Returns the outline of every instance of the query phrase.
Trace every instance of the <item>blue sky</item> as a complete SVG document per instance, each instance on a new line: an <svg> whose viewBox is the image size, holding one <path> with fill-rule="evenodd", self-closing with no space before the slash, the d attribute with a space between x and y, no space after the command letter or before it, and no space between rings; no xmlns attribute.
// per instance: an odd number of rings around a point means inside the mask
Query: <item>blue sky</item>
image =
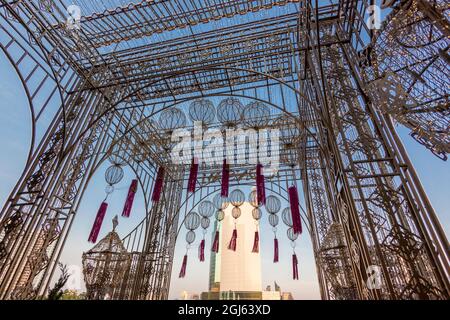
<svg viewBox="0 0 450 320"><path fill-rule="evenodd" d="M23 169L28 151L30 138L30 116L21 84L2 52L0 54L0 104L2 112L0 118L0 203L3 204ZM299 257L299 265L300 281L291 281L291 249L285 235L286 227L280 227L279 235L280 241L280 263L272 264L272 243L273 235L266 223L262 228L261 247L263 275L263 287L276 281L284 291L291 291L296 299L319 299L317 280L310 242L305 232L297 242L297 253ZM449 164L438 159L408 136L408 130L399 127L398 131L404 142L411 159L415 165L422 182L447 234L450 229L450 218L447 211L450 206L450 194L448 186L450 179ZM104 196L104 166L98 170L87 189L76 218L61 260L70 265L80 265L82 252L88 250L91 246L87 239L97 208ZM186 278L178 280L178 274L185 248L183 240L177 243L170 296L172 298L177 298L183 290L196 293L207 290L208 282L209 250L206 250L206 262L202 263L198 261L196 249L191 250L188 265ZM109 200L109 210L100 237L105 235L111 228L111 219L116 214L120 215L132 175L128 172ZM118 231L121 236L126 235L144 216L142 194L138 193L130 220L121 218ZM211 245L210 232L208 232L207 248ZM198 232L196 244L198 244L200 236Z"/></svg>

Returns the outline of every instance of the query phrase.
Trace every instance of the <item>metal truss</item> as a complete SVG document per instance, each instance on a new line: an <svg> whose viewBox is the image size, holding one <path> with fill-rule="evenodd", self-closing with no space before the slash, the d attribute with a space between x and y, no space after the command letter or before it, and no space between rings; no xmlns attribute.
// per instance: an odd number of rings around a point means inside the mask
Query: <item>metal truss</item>
<svg viewBox="0 0 450 320"><path fill-rule="evenodd" d="M111 155L120 156L133 171L144 194L146 216L122 241L128 260L110 263L115 278L107 291L89 274L85 275L98 291L90 298L137 299L167 299L177 237L183 217L201 201L220 189L221 164L200 166L198 192L188 196L184 191L189 173L189 166L173 166L170 159L171 131L158 127L159 114L175 108L187 113L186 105L199 98L223 99L228 97L264 103L269 110L256 129L281 129L280 171L266 182L269 191L284 198L289 184L301 186L306 207L303 216L312 241L322 299L448 299L450 271L447 240L434 211L394 128L393 120L407 126L417 140L445 160L449 151L448 96L448 9L443 1L416 0L393 2L393 8L381 30L375 33L366 26L368 0L315 1L225 0L191 1L137 1L123 7L122 1L108 0L100 4L83 0L76 1L83 13L78 30L67 29L66 3L61 0L0 1L0 46L15 69L24 86L32 116L32 139L26 167L0 213L0 299L37 299L45 296L87 185L95 172ZM252 185L255 178L254 167L246 165L232 165L231 186ZM161 201L154 205L150 199L158 166L167 167L167 179ZM380 266L383 280L379 289L368 289L368 267ZM230 125L216 121L209 126L224 132ZM254 128L243 120L233 126L242 129ZM395 96L386 95L386 87L397 89ZM245 148L237 147L237 152L248 155Z"/></svg>

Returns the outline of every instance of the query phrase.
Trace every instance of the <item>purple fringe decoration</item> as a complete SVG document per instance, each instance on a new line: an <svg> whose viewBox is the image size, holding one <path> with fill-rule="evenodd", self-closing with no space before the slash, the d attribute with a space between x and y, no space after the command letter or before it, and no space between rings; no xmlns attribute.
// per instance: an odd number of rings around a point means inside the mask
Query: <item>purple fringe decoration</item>
<svg viewBox="0 0 450 320"><path fill-rule="evenodd" d="M293 224L293 230L295 234L301 234L302 232L302 227L300 214L299 207L299 202L297 189L295 186L291 186L290 188L289 186L289 199L292 218Z"/></svg>
<svg viewBox="0 0 450 320"><path fill-rule="evenodd" d="M218 253L219 249L219 231L216 231L213 244L212 247L212 252Z"/></svg>
<svg viewBox="0 0 450 320"><path fill-rule="evenodd" d="M294 253L292 257L293 276L294 281L299 279L298 270L298 260L296 254Z"/></svg>
<svg viewBox="0 0 450 320"><path fill-rule="evenodd" d="M205 255L204 251L205 247L205 239L202 239L199 247L199 259L201 262L205 261Z"/></svg>
<svg viewBox="0 0 450 320"><path fill-rule="evenodd" d="M252 252L254 253L258 253L259 251L259 233L260 232L256 231L254 236L254 240Z"/></svg>
<svg viewBox="0 0 450 320"><path fill-rule="evenodd" d="M190 193L194 193L195 191L197 178L199 166L198 161L194 158L191 165L189 178L188 183L188 192Z"/></svg>
<svg viewBox="0 0 450 320"><path fill-rule="evenodd" d="M232 235L232 237L229 243L228 248L230 250L236 251L237 237L237 229L234 229Z"/></svg>
<svg viewBox="0 0 450 320"><path fill-rule="evenodd" d="M224 197L228 197L229 189L229 166L226 161L226 159L224 159L223 162L222 174L221 189L221 196Z"/></svg>
<svg viewBox="0 0 450 320"><path fill-rule="evenodd" d="M264 175L262 174L262 170L263 166L261 164L257 164L256 171L256 181L257 197L257 201L259 205L266 205L265 188Z"/></svg>
<svg viewBox="0 0 450 320"><path fill-rule="evenodd" d="M122 215L124 217L130 217L130 215L136 192L137 192L138 180L134 179L135 180L132 180L128 193L123 210Z"/></svg>
<svg viewBox="0 0 450 320"><path fill-rule="evenodd" d="M97 213L96 218L92 227L88 240L90 242L95 243L97 240L102 224L104 218L107 210L108 205L106 202L102 202Z"/></svg>
<svg viewBox="0 0 450 320"><path fill-rule="evenodd" d="M182 266L179 274L179 278L184 278L186 274L187 260L187 254L186 254L183 259Z"/></svg>
<svg viewBox="0 0 450 320"><path fill-rule="evenodd" d="M273 262L275 263L279 262L279 252L278 239L276 238L274 238L274 258Z"/></svg>
<svg viewBox="0 0 450 320"><path fill-rule="evenodd" d="M162 192L164 180L165 171L164 167L160 167L158 170L153 192L152 197L152 201L154 202L158 202L160 199Z"/></svg>

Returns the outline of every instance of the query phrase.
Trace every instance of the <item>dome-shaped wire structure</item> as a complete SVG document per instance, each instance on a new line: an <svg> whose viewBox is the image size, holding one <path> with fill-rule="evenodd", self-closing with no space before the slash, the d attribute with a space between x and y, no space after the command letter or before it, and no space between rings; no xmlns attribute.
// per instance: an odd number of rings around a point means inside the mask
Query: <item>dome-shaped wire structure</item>
<svg viewBox="0 0 450 320"><path fill-rule="evenodd" d="M254 208L252 211L252 215L255 220L260 220L262 216L262 212L261 209L257 208Z"/></svg>
<svg viewBox="0 0 450 320"><path fill-rule="evenodd" d="M194 230L198 228L200 224L200 216L195 212L190 212L186 217L184 222L185 226L188 230Z"/></svg>
<svg viewBox="0 0 450 320"><path fill-rule="evenodd" d="M287 231L287 238L288 236L289 240L294 241L298 238L298 233L295 233L293 229L294 228L289 228Z"/></svg>
<svg viewBox="0 0 450 320"><path fill-rule="evenodd" d="M199 99L191 103L189 107L189 115L190 119L194 122L202 122L202 124L207 125L214 123L216 112L214 105L210 100L204 99Z"/></svg>
<svg viewBox="0 0 450 320"><path fill-rule="evenodd" d="M246 126L256 129L260 128L266 125L270 116L270 110L265 104L258 101L256 101L248 104L243 110L243 120Z"/></svg>
<svg viewBox="0 0 450 320"><path fill-rule="evenodd" d="M269 219L269 223L272 227L276 227L278 225L279 221L279 217L275 214L269 214L268 221Z"/></svg>
<svg viewBox="0 0 450 320"><path fill-rule="evenodd" d="M219 222L223 220L225 216L225 214L223 210L217 210L215 216L217 221L219 221Z"/></svg>
<svg viewBox="0 0 450 320"><path fill-rule="evenodd" d="M186 117L184 113L184 112L177 108L170 108L161 112L159 119L159 127L163 130L170 132L171 132L186 125Z"/></svg>
<svg viewBox="0 0 450 320"><path fill-rule="evenodd" d="M256 208L260 206L259 205L257 196L257 192L258 191L254 190L250 192L248 200L251 205Z"/></svg>
<svg viewBox="0 0 450 320"><path fill-rule="evenodd" d="M105 172L105 179L108 184L112 186L120 182L122 179L124 175L124 172L121 166L117 165L113 165L109 167L108 167L106 171Z"/></svg>
<svg viewBox="0 0 450 320"><path fill-rule="evenodd" d="M195 240L196 236L194 231L193 230L189 230L186 234L186 241L189 245L193 243Z"/></svg>
<svg viewBox="0 0 450 320"><path fill-rule="evenodd" d="M283 209L282 214L282 219L286 226L287 225L288 227L292 227L293 225L292 215L291 210L288 206L287 208Z"/></svg>
<svg viewBox="0 0 450 320"><path fill-rule="evenodd" d="M83 273L86 286L87 299L92 300L117 299L116 296L120 290L123 278L129 269L131 264L131 256L125 248L119 236L116 232L112 231L102 239L91 249L82 255L82 259Z"/></svg>
<svg viewBox="0 0 450 320"><path fill-rule="evenodd" d="M207 217L203 217L201 218L201 222L200 224L203 229L207 229L209 227L210 223L210 219Z"/></svg>
<svg viewBox="0 0 450 320"><path fill-rule="evenodd" d="M217 210L224 210L228 207L229 203L229 199L225 197L222 197L220 193L219 193L214 196L213 201L214 206L216 209Z"/></svg>
<svg viewBox="0 0 450 320"><path fill-rule="evenodd" d="M245 200L245 196L243 192L239 189L236 189L231 192L229 197L231 202L233 206L238 207L242 205Z"/></svg>
<svg viewBox="0 0 450 320"><path fill-rule="evenodd" d="M241 209L238 207L233 207L232 211L232 215L234 219L238 219L241 215Z"/></svg>
<svg viewBox="0 0 450 320"><path fill-rule="evenodd" d="M214 205L211 201L207 200L205 200L200 204L198 209L199 213L202 217L207 217L207 218L211 217L214 213L214 209L215 209Z"/></svg>
<svg viewBox="0 0 450 320"><path fill-rule="evenodd" d="M234 126L241 120L243 109L244 108L242 104L239 100L235 98L230 97L221 101L217 108L217 117L220 122L227 126Z"/></svg>
<svg viewBox="0 0 450 320"><path fill-rule="evenodd" d="M271 195L266 198L266 202L265 207L268 212L272 214L276 214L281 208L281 201L276 196L272 195Z"/></svg>

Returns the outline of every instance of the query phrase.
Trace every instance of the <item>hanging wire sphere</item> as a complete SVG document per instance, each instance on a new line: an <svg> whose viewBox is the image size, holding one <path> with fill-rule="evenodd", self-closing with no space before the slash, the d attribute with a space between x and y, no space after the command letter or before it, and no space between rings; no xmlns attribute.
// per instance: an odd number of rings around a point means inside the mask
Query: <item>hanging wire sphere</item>
<svg viewBox="0 0 450 320"><path fill-rule="evenodd" d="M271 195L266 198L266 202L265 206L267 211L272 214L276 214L281 208L281 201L276 196L272 195Z"/></svg>
<svg viewBox="0 0 450 320"><path fill-rule="evenodd" d="M269 219L269 223L272 227L276 227L278 225L279 221L279 217L275 214L269 214L268 221Z"/></svg>
<svg viewBox="0 0 450 320"><path fill-rule="evenodd" d="M287 225L288 227L292 227L293 225L292 215L291 211L289 207L283 209L282 214L282 219L286 226Z"/></svg>
<svg viewBox="0 0 450 320"><path fill-rule="evenodd" d="M159 118L159 125L162 130L165 130L170 132L182 127L186 125L186 117L183 111L180 110L176 108L170 108L161 112L161 114Z"/></svg>
<svg viewBox="0 0 450 320"><path fill-rule="evenodd" d="M206 217L202 217L201 219L201 223L200 223L202 228L205 229L207 229L209 227L210 223L210 219Z"/></svg>
<svg viewBox="0 0 450 320"><path fill-rule="evenodd" d="M195 232L191 230L186 233L186 241L188 244L192 244L195 240Z"/></svg>
<svg viewBox="0 0 450 320"><path fill-rule="evenodd" d="M210 100L204 99L200 99L191 103L189 107L189 115L190 119L194 122L198 121L205 125L209 125L214 123L216 111L214 105Z"/></svg>
<svg viewBox="0 0 450 320"><path fill-rule="evenodd" d="M294 229L293 228L289 228L287 231L287 236L291 241L295 241L298 237L298 234L294 232Z"/></svg>
<svg viewBox="0 0 450 320"><path fill-rule="evenodd" d="M230 202L231 202L233 206L238 207L242 205L245 200L245 194L239 189L235 189L237 190L233 190L230 194Z"/></svg>
<svg viewBox="0 0 450 320"><path fill-rule="evenodd" d="M194 230L198 228L200 224L200 216L195 212L190 212L186 217L184 222L185 226L188 230Z"/></svg>
<svg viewBox="0 0 450 320"><path fill-rule="evenodd" d="M224 197L222 197L220 193L219 193L215 195L213 199L213 203L214 207L218 210L224 210L228 207L229 203L229 202L228 198Z"/></svg>
<svg viewBox="0 0 450 320"><path fill-rule="evenodd" d="M214 205L211 201L205 200L207 201L203 201L199 206L199 214L203 217L209 218L210 217L214 214L214 209L215 209Z"/></svg>
<svg viewBox="0 0 450 320"><path fill-rule="evenodd" d="M105 193L108 194L112 194L114 191L114 186L110 185L107 185L105 188Z"/></svg>
<svg viewBox="0 0 450 320"><path fill-rule="evenodd" d="M258 208L254 208L252 211L252 215L255 220L260 220L262 215L262 211Z"/></svg>
<svg viewBox="0 0 450 320"><path fill-rule="evenodd" d="M105 178L106 182L110 185L114 185L121 181L124 175L124 172L121 166L117 165L113 165L108 168L107 169L105 172Z"/></svg>
<svg viewBox="0 0 450 320"><path fill-rule="evenodd" d="M241 211L239 207L233 207L232 211L232 215L234 219L238 219L241 215Z"/></svg>
<svg viewBox="0 0 450 320"><path fill-rule="evenodd" d="M217 221L219 221L219 222L223 220L225 216L225 214L223 210L217 210L215 216Z"/></svg>
<svg viewBox="0 0 450 320"><path fill-rule="evenodd" d="M248 200L251 205L256 208L260 206L259 205L257 198L257 192L258 191L255 190L251 191L249 195L249 199Z"/></svg>
<svg viewBox="0 0 450 320"><path fill-rule="evenodd" d="M257 129L266 126L268 123L268 119L270 116L270 109L264 104L258 101L248 104L243 110L243 120L246 125L251 128Z"/></svg>
<svg viewBox="0 0 450 320"><path fill-rule="evenodd" d="M243 108L242 103L238 99L229 97L221 101L217 108L217 116L218 120L227 126L235 126L241 119Z"/></svg>

